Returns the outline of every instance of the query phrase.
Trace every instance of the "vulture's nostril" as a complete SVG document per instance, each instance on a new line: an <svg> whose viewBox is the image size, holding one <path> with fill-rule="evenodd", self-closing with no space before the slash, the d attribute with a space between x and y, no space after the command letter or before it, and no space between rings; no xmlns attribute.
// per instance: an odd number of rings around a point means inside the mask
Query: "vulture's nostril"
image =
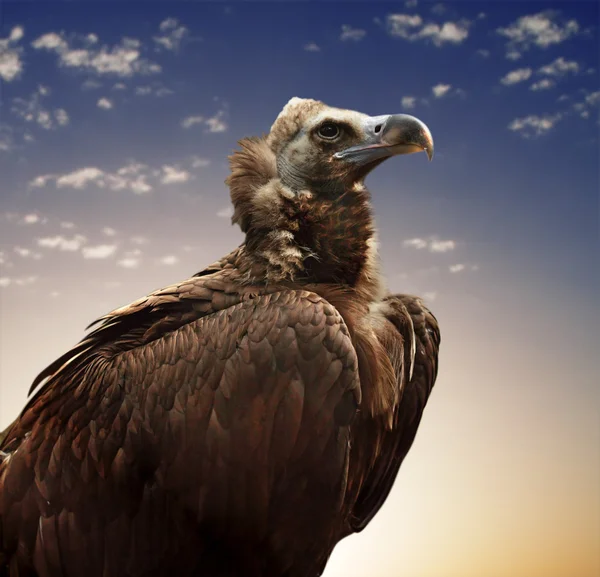
<svg viewBox="0 0 600 577"><path fill-rule="evenodd" d="M377 124L379 125L375 126L374 132L377 133L381 132L382 124Z"/></svg>

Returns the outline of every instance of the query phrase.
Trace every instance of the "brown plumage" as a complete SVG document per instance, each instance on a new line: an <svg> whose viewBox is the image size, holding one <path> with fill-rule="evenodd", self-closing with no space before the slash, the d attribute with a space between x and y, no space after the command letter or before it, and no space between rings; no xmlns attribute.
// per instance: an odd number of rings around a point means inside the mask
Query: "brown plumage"
<svg viewBox="0 0 600 577"><path fill-rule="evenodd" d="M267 137L241 140L241 149L232 155L229 181L235 221L247 235L244 245L189 279L155 292L98 320L86 338L42 372L32 385L35 394L0 442L0 576L71 577L230 577L317 577L338 540L365 527L385 501L414 437L437 372L439 329L434 317L417 297L387 294L378 270L374 225L364 176L387 156L434 148L428 129L416 119L402 115L374 118L295 97L284 108Z"/></svg>

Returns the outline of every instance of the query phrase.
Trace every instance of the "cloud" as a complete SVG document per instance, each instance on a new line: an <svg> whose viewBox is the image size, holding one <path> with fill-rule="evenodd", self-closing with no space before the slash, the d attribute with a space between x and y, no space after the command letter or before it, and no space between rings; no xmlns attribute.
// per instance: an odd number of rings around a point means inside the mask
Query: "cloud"
<svg viewBox="0 0 600 577"><path fill-rule="evenodd" d="M83 82L81 86L82 90L95 90L100 88L103 86L102 83L94 79L87 79L87 80Z"/></svg>
<svg viewBox="0 0 600 577"><path fill-rule="evenodd" d="M452 273L457 273L462 271L466 268L464 264L455 264L449 266L449 271Z"/></svg>
<svg viewBox="0 0 600 577"><path fill-rule="evenodd" d="M140 256L143 252L139 249L134 249L125 253L123 258L117 261L117 265L123 268L133 269L138 267L141 261Z"/></svg>
<svg viewBox="0 0 600 577"><path fill-rule="evenodd" d="M117 234L116 230L110 227L104 227L102 230L103 234L111 237L116 235Z"/></svg>
<svg viewBox="0 0 600 577"><path fill-rule="evenodd" d="M191 174L186 170L182 170L175 166L163 165L162 170L161 184L168 184L181 183L186 182L191 179Z"/></svg>
<svg viewBox="0 0 600 577"><path fill-rule="evenodd" d="M226 206L217 211L216 216L222 218L231 218L233 215L233 207L231 206Z"/></svg>
<svg viewBox="0 0 600 577"><path fill-rule="evenodd" d="M440 98L447 94L449 90L453 87L449 84L444 84L440 83L432 87L432 92L436 98Z"/></svg>
<svg viewBox="0 0 600 577"><path fill-rule="evenodd" d="M581 117L586 119L590 117L591 109L599 104L600 104L600 90L590 93L586 94L582 101L572 103L573 110L577 112Z"/></svg>
<svg viewBox="0 0 600 577"><path fill-rule="evenodd" d="M117 261L117 265L121 267L131 269L136 268L138 267L140 263L140 259L132 257L125 257Z"/></svg>
<svg viewBox="0 0 600 577"><path fill-rule="evenodd" d="M69 122L69 117L67 112L63 109L59 108L52 110L46 108L42 105L42 101L50 92L48 88L40 84L37 89L32 93L29 99L19 98L14 98L11 110L15 115L27 122L35 123L45 130L50 130L60 126L66 126Z"/></svg>
<svg viewBox="0 0 600 577"><path fill-rule="evenodd" d="M417 98L413 96L406 96L402 98L401 103L402 107L407 109L411 109L415 107Z"/></svg>
<svg viewBox="0 0 600 577"><path fill-rule="evenodd" d="M488 58L490 55L491 54L489 50L485 49L478 49L476 52L476 54L482 58Z"/></svg>
<svg viewBox="0 0 600 577"><path fill-rule="evenodd" d="M420 238L415 238L411 239L408 239L403 242L404 246L406 246L418 249L422 249L427 247L428 246L428 242L427 241Z"/></svg>
<svg viewBox="0 0 600 577"><path fill-rule="evenodd" d="M519 133L524 138L531 138L540 136L550 131L561 118L562 116L558 113L554 115L546 115L542 116L534 115L514 119L508 126L509 130Z"/></svg>
<svg viewBox="0 0 600 577"><path fill-rule="evenodd" d="M401 38L411 42L422 40L425 41L431 41L435 46L440 47L446 44L460 44L468 37L469 33L470 22L464 19L456 22L448 21L442 24L432 23L426 23L420 15L396 14L389 14L386 19L386 25L387 31L391 36Z"/></svg>
<svg viewBox="0 0 600 577"><path fill-rule="evenodd" d="M54 52L58 57L59 66L104 75L113 75L123 77L130 77L136 75L143 75L160 73L162 69L159 65L141 57L141 43L138 39L123 37L120 42L111 47L104 45L99 48L96 46L98 38L94 35L89 35L77 38L77 44L81 47L73 48L65 38L63 33L50 32L38 37L32 44L33 49Z"/></svg>
<svg viewBox="0 0 600 577"><path fill-rule="evenodd" d="M83 257L86 259L103 259L107 258L111 256L115 253L117 246L113 244L112 245L106 244L102 244L100 245L87 247L83 247L82 250Z"/></svg>
<svg viewBox="0 0 600 577"><path fill-rule="evenodd" d="M224 109L218 111L215 115L206 119L205 123L208 127L208 132L213 133L218 133L227 131L228 126L224 118L225 118L226 113Z"/></svg>
<svg viewBox="0 0 600 577"><path fill-rule="evenodd" d="M444 253L455 249L456 245L455 241L451 240L432 240L429 244L429 250L432 252L439 252Z"/></svg>
<svg viewBox="0 0 600 577"><path fill-rule="evenodd" d="M437 297L437 292L433 291L427 291L423 293L423 299L426 301L434 301Z"/></svg>
<svg viewBox="0 0 600 577"><path fill-rule="evenodd" d="M113 108L113 102L107 98L103 97L97 101L97 106L102 109L108 110Z"/></svg>
<svg viewBox="0 0 600 577"><path fill-rule="evenodd" d="M100 181L104 176L104 172L96 167L86 167L58 177L56 180L56 184L57 188L68 187L79 189L85 188L90 182L94 182L100 185Z"/></svg>
<svg viewBox="0 0 600 577"><path fill-rule="evenodd" d="M306 44L305 44L303 48L305 51L312 52L318 52L321 50L319 46L314 42L310 42Z"/></svg>
<svg viewBox="0 0 600 577"><path fill-rule="evenodd" d="M13 249L16 254L23 258L31 258L35 260L41 259L43 255L32 250L28 248L17 246Z"/></svg>
<svg viewBox="0 0 600 577"><path fill-rule="evenodd" d="M417 6L418 4L418 0L405 0L404 5L408 8L413 8Z"/></svg>
<svg viewBox="0 0 600 577"><path fill-rule="evenodd" d="M141 194L151 191L153 187L146 181L149 177L149 169L146 165L132 161L119 169L114 174L102 170L97 167L85 167L62 175L50 174L38 176L30 182L30 186L37 188L45 187L50 181L54 181L56 188L66 188L83 189L92 184L101 188L108 188L112 190L129 190L137 194Z"/></svg>
<svg viewBox="0 0 600 577"><path fill-rule="evenodd" d="M534 83L530 86L530 90L535 91L545 90L551 88L555 85L555 83L552 79L546 78L543 79Z"/></svg>
<svg viewBox="0 0 600 577"><path fill-rule="evenodd" d="M559 18L559 13L554 10L547 10L538 13L520 17L508 26L499 28L496 32L507 39L507 55L513 53L520 53L534 47L545 49L552 45L559 44L576 35L580 32L579 24L575 19L565 20Z"/></svg>
<svg viewBox="0 0 600 577"><path fill-rule="evenodd" d="M456 245L455 241L451 240L439 240L435 237L431 237L427 239L418 238L418 237L416 238L408 239L403 242L403 246L414 248L418 250L427 249L431 252L439 252L443 253L455 249Z"/></svg>
<svg viewBox="0 0 600 577"><path fill-rule="evenodd" d="M37 214L33 213L32 213L24 215L22 223L27 224L34 224L40 222L40 218Z"/></svg>
<svg viewBox="0 0 600 577"><path fill-rule="evenodd" d="M60 223L60 227L66 229L71 229L75 227L75 224L71 222L67 221L64 221Z"/></svg>
<svg viewBox="0 0 600 577"><path fill-rule="evenodd" d="M13 148L13 140L12 129L6 125L0 124L0 151L5 152L10 152Z"/></svg>
<svg viewBox="0 0 600 577"><path fill-rule="evenodd" d="M367 32L363 29L353 28L349 25L342 25L342 31L340 36L340 40L345 41L359 41L363 39Z"/></svg>
<svg viewBox="0 0 600 577"><path fill-rule="evenodd" d="M211 161L209 159L201 157L193 156L191 162L191 167L194 168L206 167L210 165Z"/></svg>
<svg viewBox="0 0 600 577"><path fill-rule="evenodd" d="M136 87L134 91L136 96L143 96L152 95L157 97L161 97L173 94L173 90L170 89L159 83L154 83L151 85L141 85Z"/></svg>
<svg viewBox="0 0 600 577"><path fill-rule="evenodd" d="M211 133L219 133L224 132L229 128L226 121L227 111L227 105L224 104L223 107L210 117L206 117L202 115L192 115L184 118L180 124L183 128L188 129L196 125L204 125L207 129L204 131Z"/></svg>
<svg viewBox="0 0 600 577"><path fill-rule="evenodd" d="M506 58L510 60L514 61L518 60L522 58L522 54L517 50L513 49L512 50L508 50L505 55Z"/></svg>
<svg viewBox="0 0 600 577"><path fill-rule="evenodd" d="M203 124L205 119L204 116L198 115L194 115L184 118L181 122L181 126L186 129L188 129L197 124Z"/></svg>
<svg viewBox="0 0 600 577"><path fill-rule="evenodd" d="M158 48L176 52L184 39L189 34L189 30L184 26L179 24L179 21L175 18L170 17L164 20L160 23L159 28L161 34L153 38Z"/></svg>
<svg viewBox="0 0 600 577"><path fill-rule="evenodd" d="M87 241L86 237L82 235L75 235L70 238L60 235L40 238L37 239L37 245L44 248L57 249L61 251L67 251L71 252L78 251Z"/></svg>
<svg viewBox="0 0 600 577"><path fill-rule="evenodd" d="M25 286L30 285L34 283L38 280L38 277L31 275L31 276L16 278L4 277L0 277L0 287L5 288L12 284L19 286Z"/></svg>
<svg viewBox="0 0 600 577"><path fill-rule="evenodd" d="M180 261L179 260L177 256L172 255L168 255L159 259L159 264L166 265L170 266L175 264Z"/></svg>
<svg viewBox="0 0 600 577"><path fill-rule="evenodd" d="M524 81L530 78L532 74L532 68L521 68L512 71L508 73L503 77L501 78L500 82L505 85L511 85L519 83Z"/></svg>
<svg viewBox="0 0 600 577"><path fill-rule="evenodd" d="M560 77L570 74L576 74L580 72L580 65L575 61L570 61L566 60L562 57L560 57L547 65L540 67L537 73L549 76Z"/></svg>
<svg viewBox="0 0 600 577"><path fill-rule="evenodd" d="M22 72L23 66L21 58L22 49L18 44L24 35L24 29L20 26L14 26L7 38L0 38L0 79L5 81L10 82L18 78Z"/></svg>

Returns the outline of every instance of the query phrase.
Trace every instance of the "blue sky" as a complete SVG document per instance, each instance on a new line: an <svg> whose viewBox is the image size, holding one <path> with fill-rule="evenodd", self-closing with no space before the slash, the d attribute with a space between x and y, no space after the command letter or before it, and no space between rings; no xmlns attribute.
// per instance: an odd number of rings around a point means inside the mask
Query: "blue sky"
<svg viewBox="0 0 600 577"><path fill-rule="evenodd" d="M578 576L594 575L598 572L600 454L597 406L598 247L599 9L596 2L212 2L1 2L0 16L0 428L11 421L23 405L30 382L41 369L79 339L89 321L156 288L187 277L235 247L243 237L230 223L226 158L241 137L264 133L292 95L319 99L331 105L373 114L409 112L429 124L437 150L432 164L421 154L385 162L368 179L380 234L382 263L391 290L424 294L442 324L441 372L419 435L388 504L367 531L337 548L326 575L454 575L510 575L514 577L563 577L579 558Z"/></svg>

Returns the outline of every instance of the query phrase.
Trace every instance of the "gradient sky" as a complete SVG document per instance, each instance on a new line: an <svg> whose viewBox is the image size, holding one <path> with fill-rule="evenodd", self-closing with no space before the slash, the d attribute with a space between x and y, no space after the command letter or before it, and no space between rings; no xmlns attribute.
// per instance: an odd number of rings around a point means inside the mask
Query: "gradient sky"
<svg viewBox="0 0 600 577"><path fill-rule="evenodd" d="M84 327L98 316L159 287L188 277L235 247L243 237L230 223L226 157L241 137L266 132L290 96L308 97L374 115L408 111L429 124L437 150L432 164L422 155L394 158L377 169L368 179L380 233L382 263L391 291L424 294L442 326L440 373L412 450L382 511L362 534L348 538L335 549L325 577L594 577L600 574L600 446L598 366L598 253L599 11L597 2L463 2L436 4L412 0L392 3L1 2L0 12L0 429L18 415L35 374L84 336Z"/></svg>

